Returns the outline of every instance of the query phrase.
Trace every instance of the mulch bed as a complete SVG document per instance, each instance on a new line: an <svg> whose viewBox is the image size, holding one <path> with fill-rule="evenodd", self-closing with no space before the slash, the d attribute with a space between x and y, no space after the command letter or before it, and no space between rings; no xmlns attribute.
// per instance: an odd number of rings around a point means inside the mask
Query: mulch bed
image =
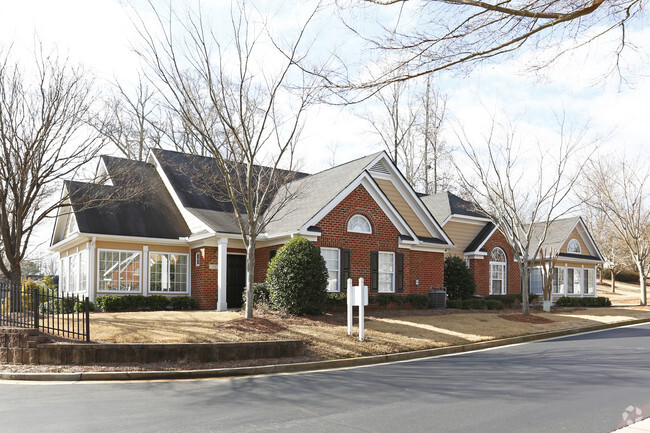
<svg viewBox="0 0 650 433"><path fill-rule="evenodd" d="M554 321L544 317L539 316L531 315L526 316L522 314L500 314L499 317L504 319L516 322L522 322L536 324L542 324L553 323Z"/></svg>

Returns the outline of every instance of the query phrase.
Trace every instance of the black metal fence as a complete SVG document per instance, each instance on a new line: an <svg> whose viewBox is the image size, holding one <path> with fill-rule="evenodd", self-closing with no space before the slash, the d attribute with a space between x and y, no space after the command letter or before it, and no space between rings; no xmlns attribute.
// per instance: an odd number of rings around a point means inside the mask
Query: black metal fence
<svg viewBox="0 0 650 433"><path fill-rule="evenodd" d="M8 285L0 285L0 326L34 328L49 334L63 337L90 341L89 312L89 301L87 297L80 298L78 295L70 294L59 295L49 289L32 285L19 287Z"/></svg>

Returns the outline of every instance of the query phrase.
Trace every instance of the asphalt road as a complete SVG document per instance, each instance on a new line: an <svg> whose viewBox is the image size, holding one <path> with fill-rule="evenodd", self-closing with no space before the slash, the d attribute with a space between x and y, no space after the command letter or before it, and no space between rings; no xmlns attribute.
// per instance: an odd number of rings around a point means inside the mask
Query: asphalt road
<svg viewBox="0 0 650 433"><path fill-rule="evenodd" d="M107 383L0 383L0 432L271 432L590 432L610 432L621 425L623 412L630 406L640 409L645 417L650 416L650 324L636 326L451 356L352 369L261 377L165 382Z"/></svg>

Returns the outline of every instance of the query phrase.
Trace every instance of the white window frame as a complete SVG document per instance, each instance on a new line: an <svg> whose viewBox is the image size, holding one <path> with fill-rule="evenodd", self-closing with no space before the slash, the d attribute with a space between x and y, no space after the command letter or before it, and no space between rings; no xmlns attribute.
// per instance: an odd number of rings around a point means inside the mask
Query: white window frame
<svg viewBox="0 0 650 433"><path fill-rule="evenodd" d="M372 234L372 226L369 220L364 215L360 214L355 214L348 220L347 227L347 231L355 233ZM367 224L369 228L368 231L351 229L351 223L356 219L361 219Z"/></svg>
<svg viewBox="0 0 650 433"><path fill-rule="evenodd" d="M496 247L491 250L490 255L489 270L490 268L490 294L501 295L507 294L507 256L502 248ZM492 252L496 250L500 250L504 257L504 261L500 262L492 261ZM503 278L499 279L493 278L493 266L498 266L502 268L502 272ZM493 282L496 280L502 282L502 289L501 293L494 293L493 286Z"/></svg>
<svg viewBox="0 0 650 433"><path fill-rule="evenodd" d="M544 282L544 275L542 269L542 267L536 266L537 267L532 267L529 276L529 291L530 293L539 294L543 294ZM540 285L538 290L536 291L534 290L533 283L533 274L534 272L539 273L539 281Z"/></svg>
<svg viewBox="0 0 650 433"><path fill-rule="evenodd" d="M200 252L196 252L195 255L195 266L198 267L200 266L201 253Z"/></svg>
<svg viewBox="0 0 650 433"><path fill-rule="evenodd" d="M378 293L395 293L395 279L396 273L395 256L395 252L378 251L377 256L377 289ZM382 255L386 256L390 255L392 262L392 272L381 272L381 259ZM387 291L388 290L382 290L381 285L381 280L380 276L383 274L391 274L391 289Z"/></svg>
<svg viewBox="0 0 650 433"><path fill-rule="evenodd" d="M157 294L185 294L189 293L190 281L190 258L189 254L183 253L168 252L154 251L150 251L148 256L149 260L147 261L148 275L148 293ZM162 290L153 290L151 286L151 256L155 254L171 256L170 255L186 256L186 282L184 291ZM170 273L170 268L168 265L167 270L167 280L171 282Z"/></svg>
<svg viewBox="0 0 650 433"><path fill-rule="evenodd" d="M328 274L328 282L327 293L333 293L340 292L341 282L341 256L340 249L338 248L321 247L321 256L325 259L323 255L323 251L336 251L337 255L336 264L337 262L337 269L331 269L327 266ZM330 290L329 277L330 272L337 272L336 282L336 286L334 290Z"/></svg>
<svg viewBox="0 0 650 433"><path fill-rule="evenodd" d="M88 294L88 250L82 249L61 259L60 270L59 289L60 293L79 294ZM82 255L86 255L85 263L82 263Z"/></svg>
<svg viewBox="0 0 650 433"><path fill-rule="evenodd" d="M582 254L580 244L578 240L574 238L573 238L568 242L567 247L567 252L573 254ZM572 247L577 247L577 251L572 251Z"/></svg>
<svg viewBox="0 0 650 433"><path fill-rule="evenodd" d="M142 266L143 253L139 250L128 250L124 249L120 250L114 249L97 249L96 270L97 268L96 284L98 294L99 293L133 294L142 293L142 277L143 273ZM138 290L127 291L115 290L100 290L100 281L101 277L100 272L100 260L102 252L106 252L129 253L138 254L139 259L138 286ZM118 265L120 262L118 260ZM118 284L119 286L119 279ZM119 277L119 271L118 274Z"/></svg>

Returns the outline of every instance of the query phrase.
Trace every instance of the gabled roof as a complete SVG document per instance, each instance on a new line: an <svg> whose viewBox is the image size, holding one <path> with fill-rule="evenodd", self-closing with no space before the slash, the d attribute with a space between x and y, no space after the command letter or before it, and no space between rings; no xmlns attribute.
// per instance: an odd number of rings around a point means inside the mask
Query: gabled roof
<svg viewBox="0 0 650 433"><path fill-rule="evenodd" d="M424 195L420 197L423 202L438 222L442 224L451 216L455 215L472 217L488 219L489 218L475 203L465 200L449 191L430 195Z"/></svg>
<svg viewBox="0 0 650 433"><path fill-rule="evenodd" d="M311 218L333 200L336 196L353 182L373 160L383 152L379 152L374 154L345 163L306 177L290 182L278 195L271 204L269 208L274 208L281 201L292 195L291 200L281 209L273 220L267 227L267 232L280 233L293 232L297 231Z"/></svg>
<svg viewBox="0 0 650 433"><path fill-rule="evenodd" d="M581 217L573 217L569 218L559 219L551 222L548 228L545 240L542 244L542 249L552 249L558 252L569 239L569 236L577 226L585 235L583 239L587 245L591 245L592 249L597 254L575 254L559 253L566 257L580 258L603 261L602 256ZM531 248L538 244L543 234L544 223L537 223L533 225L533 235L531 244ZM535 251L530 251L531 256Z"/></svg>
<svg viewBox="0 0 650 433"><path fill-rule="evenodd" d="M492 234L496 230L496 226L491 222L487 223L465 249L464 252L466 253L477 252Z"/></svg>
<svg viewBox="0 0 650 433"><path fill-rule="evenodd" d="M113 185L100 185L89 183L69 181L64 184L70 195L74 217L80 233L131 236L173 239L189 236L190 232L162 181L151 164L119 158L103 156L102 159ZM52 239L54 243L62 239Z"/></svg>

